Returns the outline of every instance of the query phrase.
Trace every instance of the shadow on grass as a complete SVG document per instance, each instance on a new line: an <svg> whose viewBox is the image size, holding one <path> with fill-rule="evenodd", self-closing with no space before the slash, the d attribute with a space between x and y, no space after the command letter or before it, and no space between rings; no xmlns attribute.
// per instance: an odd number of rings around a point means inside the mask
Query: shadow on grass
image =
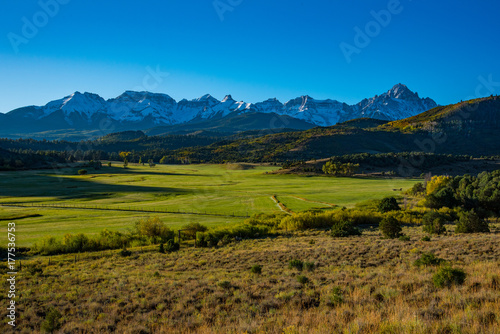
<svg viewBox="0 0 500 334"><path fill-rule="evenodd" d="M159 193L189 194L194 193L188 189L157 186L145 186L125 184L112 184L96 182L98 180L93 180L92 175L87 175L80 178L66 178L56 174L31 174L21 178L10 178L12 182L2 182L0 189L0 196L13 197L56 197L64 200L69 199L84 199L95 200L113 197L117 193ZM73 174L61 174L64 175L75 175ZM135 174L145 174L143 173L132 173Z"/></svg>
<svg viewBox="0 0 500 334"><path fill-rule="evenodd" d="M87 175L104 175L108 174L125 175L146 175L169 176L187 176L208 177L215 176L210 174L180 173L165 172L155 171L153 167L149 170L136 170L132 168L134 167L129 168L117 167L110 167L104 166L99 170L95 170L91 167L84 167L66 168L49 171L45 170L47 175L78 175L77 171L80 169L84 169L88 170L89 174Z"/></svg>

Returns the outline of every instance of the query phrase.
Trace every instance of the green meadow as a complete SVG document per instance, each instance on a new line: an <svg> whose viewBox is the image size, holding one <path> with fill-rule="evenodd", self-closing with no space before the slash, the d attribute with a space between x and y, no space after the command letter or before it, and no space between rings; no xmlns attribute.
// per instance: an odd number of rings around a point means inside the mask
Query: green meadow
<svg viewBox="0 0 500 334"><path fill-rule="evenodd" d="M60 237L68 233L98 233L104 229L125 231L133 227L135 222L143 217L157 216L170 227L177 229L190 222L198 222L209 226L237 224L244 221L246 216L261 212L268 213L281 210L273 199L273 195L288 208L295 212L312 209L329 209L337 207L351 207L362 201L381 198L388 195L398 195L400 187L404 190L412 186L418 180L410 179L338 178L332 177L270 174L279 167L271 166L255 166L251 168L239 169L224 165L158 165L154 167L135 165L124 168L116 162L113 167L104 166L98 171L88 168L88 175L78 175L78 168L55 170L4 172L0 173L0 214L0 224L5 225L10 221L16 221L17 246L29 246L46 235ZM140 212L140 210L155 211L168 211L173 213ZM66 206L64 208L39 207L42 205ZM1 238L0 245L6 245L6 238ZM24 205L29 207L13 207L8 205Z"/></svg>

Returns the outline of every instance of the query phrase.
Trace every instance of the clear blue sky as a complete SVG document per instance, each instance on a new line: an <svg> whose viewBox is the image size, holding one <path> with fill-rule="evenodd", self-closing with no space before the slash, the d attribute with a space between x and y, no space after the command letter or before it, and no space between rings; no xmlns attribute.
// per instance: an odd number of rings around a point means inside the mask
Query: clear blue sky
<svg viewBox="0 0 500 334"><path fill-rule="evenodd" d="M480 75L500 83L500 4L499 0L461 1L400 0L399 6L395 6L395 1L293 0L218 0L219 12L215 9L213 0L115 1L96 1L58 0L64 3L56 11L51 5L45 10L38 1L6 1L0 14L0 113L25 105L41 105L76 91L89 91L107 98L116 97L124 91L140 88L148 74L147 67L170 73L158 82L146 81L151 91L166 93L176 99L199 97L207 92L220 99L229 93L237 100L253 102L275 97L283 101L307 94L319 99L330 98L352 103L385 91L400 81L424 97L431 97L441 104L453 103L476 95ZM348 63L340 47L343 42L355 47L355 26L364 31L367 26L372 29L369 43L360 44ZM389 22L377 23L371 13L386 10L391 6L393 13ZM36 33L23 26L38 24ZM491 95L487 89L481 89L479 95ZM500 84L493 87L497 95L500 91ZM41 3L53 3L57 0L42 0Z"/></svg>

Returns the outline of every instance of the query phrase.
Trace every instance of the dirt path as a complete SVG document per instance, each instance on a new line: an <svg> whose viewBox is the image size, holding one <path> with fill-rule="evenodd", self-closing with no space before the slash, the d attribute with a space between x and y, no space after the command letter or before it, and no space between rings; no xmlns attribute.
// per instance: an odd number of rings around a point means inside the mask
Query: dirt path
<svg viewBox="0 0 500 334"><path fill-rule="evenodd" d="M276 204L280 210L288 214L293 214L294 212L290 209L286 207L286 206L277 199L276 195L272 195L271 198Z"/></svg>

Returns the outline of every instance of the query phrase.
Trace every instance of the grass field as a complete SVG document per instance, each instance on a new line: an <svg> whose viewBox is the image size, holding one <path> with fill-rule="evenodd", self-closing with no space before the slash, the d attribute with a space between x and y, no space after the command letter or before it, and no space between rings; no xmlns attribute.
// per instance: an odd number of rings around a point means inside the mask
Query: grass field
<svg viewBox="0 0 500 334"><path fill-rule="evenodd" d="M114 163L115 167L105 167L97 172L89 168L89 175L79 176L76 168L58 170L6 172L0 173L0 202L4 204L31 203L38 205L72 205L107 209L160 210L201 213L215 213L227 216L218 216L187 214L172 214L118 211L87 210L67 208L63 209L31 207L18 208L0 205L0 224L4 225L12 219L26 215L41 215L17 220L18 246L30 246L42 237L50 235L60 237L67 233L97 233L106 228L112 230L125 230L132 227L135 221L146 216L157 216L174 229L191 222L199 222L208 226L239 223L245 219L231 216L245 216L261 212L269 213L280 210L271 197L275 194L282 203L294 212L315 208L328 208L332 205L350 207L361 201L399 194L395 189L408 189L418 180L404 179L385 179L314 177L268 174L278 167L264 166L241 170L222 165L158 165L154 167L135 165L125 169ZM1 239L0 245L5 245L7 240Z"/></svg>
<svg viewBox="0 0 500 334"><path fill-rule="evenodd" d="M121 257L116 250L79 255L76 263L74 254L25 261L17 279L19 321L15 331L6 324L6 316L0 323L0 333L38 333L51 307L59 311L61 328L57 333L265 333L288 334L311 333L391 333L398 334L457 333L500 333L500 240L498 236L500 225L492 225L493 234L455 235L452 226L448 226L449 235L433 236L431 241L420 241L424 235L420 227L404 227L404 233L410 236L410 241L382 239L376 227L364 230L362 236L347 238L331 238L326 231L309 231L263 239L234 242L224 247L209 249L182 247L180 251L172 254L160 254L156 246L132 249L131 257ZM433 285L433 276L438 267L417 267L412 263L425 252L431 252L451 265L465 270L467 276L463 285L440 289ZM314 263L314 270L299 271L288 266L291 259ZM262 274L251 273L253 265L262 265ZM27 263L38 263L39 272L30 271ZM7 281L3 278L1 288L8 290Z"/></svg>

